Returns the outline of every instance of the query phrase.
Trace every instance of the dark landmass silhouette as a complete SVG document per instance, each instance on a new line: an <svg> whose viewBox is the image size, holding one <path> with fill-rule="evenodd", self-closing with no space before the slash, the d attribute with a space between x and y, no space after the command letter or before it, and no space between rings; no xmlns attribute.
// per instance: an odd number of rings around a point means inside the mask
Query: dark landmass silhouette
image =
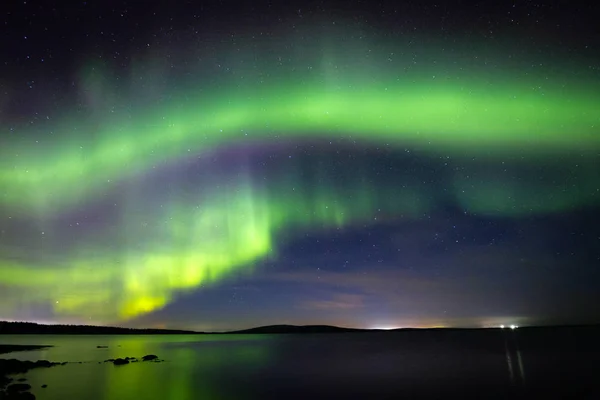
<svg viewBox="0 0 600 400"><path fill-rule="evenodd" d="M367 329L349 328L326 325L306 325L302 326L290 325L274 325L264 326L241 330L221 332L202 332L187 330L151 329L142 329L115 327L84 325L48 325L26 322L12 322L0 321L0 335L5 334L70 334L95 335L121 335L125 334L138 335L183 334L281 334L294 333L298 334L309 333L339 333L362 332L370 332L381 331L374 329Z"/></svg>
<svg viewBox="0 0 600 400"><path fill-rule="evenodd" d="M101 335L111 335L115 334L122 335L146 335L169 334L197 334L198 332L183 330L152 329L139 329L116 327L95 326L87 325L47 325L25 322L10 322L0 321L0 334L63 334Z"/></svg>
<svg viewBox="0 0 600 400"><path fill-rule="evenodd" d="M450 334L454 333L471 334L487 332L518 332L522 335L560 335L570 333L579 335L585 333L600 334L600 324L594 325L537 326L527 327L520 327L514 330L507 328L502 329L498 328L402 328L385 330L379 329L370 329L350 328L327 325L271 325L239 330L220 332L201 332L188 330L146 329L84 325L47 325L25 322L10 322L0 321L0 334L33 334L106 335L158 335L181 334L266 334L310 334L333 333L370 333L379 332L383 334L405 332L440 332L440 334ZM6 349L11 345L0 345L0 354ZM41 346L22 346L38 350ZM99 349L106 346L98 346Z"/></svg>
<svg viewBox="0 0 600 400"><path fill-rule="evenodd" d="M4 354L14 352L25 351L40 350L46 348L53 347L49 345L4 345L0 344L0 354Z"/></svg>

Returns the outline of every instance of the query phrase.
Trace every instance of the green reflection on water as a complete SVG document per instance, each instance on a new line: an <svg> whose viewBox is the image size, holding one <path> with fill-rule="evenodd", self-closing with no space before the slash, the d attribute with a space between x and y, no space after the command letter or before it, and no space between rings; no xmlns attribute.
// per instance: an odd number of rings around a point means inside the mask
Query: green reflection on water
<svg viewBox="0 0 600 400"><path fill-rule="evenodd" d="M53 400L69 398L90 400L161 399L191 400L196 399L238 399L235 382L239 378L244 378L265 366L273 356L268 348L273 342L266 336L230 335L217 336L199 335L176 337L146 337L90 338L89 345L97 360L81 363L74 363L61 367L30 371L26 376L38 400ZM165 362L135 362L120 367L102 361L110 358L141 357L147 354L157 354ZM96 344L108 343L108 349L96 349ZM75 353L81 351L82 347L80 342L74 349ZM40 389L41 384L49 384L47 389ZM69 346L64 340L60 347Z"/></svg>

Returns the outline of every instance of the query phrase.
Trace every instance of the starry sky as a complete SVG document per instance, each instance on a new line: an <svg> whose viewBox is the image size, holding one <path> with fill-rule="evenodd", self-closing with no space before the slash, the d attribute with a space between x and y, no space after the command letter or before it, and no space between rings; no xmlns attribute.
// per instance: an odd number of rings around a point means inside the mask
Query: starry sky
<svg viewBox="0 0 600 400"><path fill-rule="evenodd" d="M270 324L327 324L368 328L524 325L600 322L600 32L595 25L598 5L575 6L566 2L505 1L390 2L262 1L244 3L225 1L139 3L115 1L11 1L1 9L0 78L0 319L52 323L76 323L218 331Z"/></svg>

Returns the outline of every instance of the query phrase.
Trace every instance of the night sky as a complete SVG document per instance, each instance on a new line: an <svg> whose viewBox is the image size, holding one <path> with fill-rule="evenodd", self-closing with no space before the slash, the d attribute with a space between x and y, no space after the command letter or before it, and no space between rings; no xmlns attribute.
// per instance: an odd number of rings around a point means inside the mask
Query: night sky
<svg viewBox="0 0 600 400"><path fill-rule="evenodd" d="M270 324L325 324L372 328L451 326L467 327L600 322L600 30L596 25L600 13L594 1L583 7L565 1L315 2L273 1L221 2L8 1L0 7L0 320L222 330Z"/></svg>

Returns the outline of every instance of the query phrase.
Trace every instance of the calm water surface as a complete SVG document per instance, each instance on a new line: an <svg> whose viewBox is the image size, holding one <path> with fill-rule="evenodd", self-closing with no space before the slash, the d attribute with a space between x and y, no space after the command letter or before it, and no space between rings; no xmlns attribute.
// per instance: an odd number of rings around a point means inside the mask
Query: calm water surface
<svg viewBox="0 0 600 400"><path fill-rule="evenodd" d="M401 396L435 396L459 392L481 394L483 398L507 396L519 386L536 379L535 371L530 368L548 361L527 353L507 354L501 337L484 345L473 346L468 344L435 340L400 340L393 335L367 333L361 334L286 335L199 335L127 336L3 335L0 339L3 344L42 344L55 346L44 350L4 354L1 358L79 362L47 369L32 370L25 375L39 400L74 399L99 400L138 399L181 399L350 398L397 398ZM141 357L147 354L155 354L166 361L159 363L137 363L121 366L103 363L105 359L123 357ZM570 361L565 355L561 363L574 362L580 355L575 353Z"/></svg>

